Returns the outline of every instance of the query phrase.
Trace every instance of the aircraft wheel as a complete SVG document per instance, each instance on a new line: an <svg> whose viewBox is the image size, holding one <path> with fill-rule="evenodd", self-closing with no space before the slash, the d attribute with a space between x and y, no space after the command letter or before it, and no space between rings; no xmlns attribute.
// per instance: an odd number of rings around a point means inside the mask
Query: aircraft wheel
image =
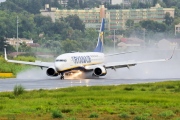
<svg viewBox="0 0 180 120"><path fill-rule="evenodd" d="M61 76L60 79L63 80L64 78L64 76Z"/></svg>

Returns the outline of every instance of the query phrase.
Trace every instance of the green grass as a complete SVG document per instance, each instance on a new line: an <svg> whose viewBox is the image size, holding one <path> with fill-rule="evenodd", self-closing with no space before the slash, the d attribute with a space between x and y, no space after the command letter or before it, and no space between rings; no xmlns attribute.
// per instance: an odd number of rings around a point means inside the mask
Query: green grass
<svg viewBox="0 0 180 120"><path fill-rule="evenodd" d="M15 96L17 96L24 93L25 89L24 88L22 85L15 85L14 90L15 91L13 91Z"/></svg>
<svg viewBox="0 0 180 120"><path fill-rule="evenodd" d="M36 58L32 56L18 56L14 58L15 60L24 61L31 62L35 62Z"/></svg>
<svg viewBox="0 0 180 120"><path fill-rule="evenodd" d="M43 90L43 89L31 91L25 91L24 93L17 96L12 93L14 92L6 92L0 93L0 119L7 119L11 118L20 120L19 119L23 118L27 120L34 119L40 120L45 119L58 119L60 118L65 120L72 119L100 119L98 120L107 119L107 120L112 119L116 120L123 119L135 120L154 119L162 120L167 119L173 119L175 120L180 118L180 90L179 92L180 85L180 81L175 81L173 82L164 82L143 84L131 85L107 86L77 87L73 87L54 90Z"/></svg>
<svg viewBox="0 0 180 120"><path fill-rule="evenodd" d="M14 77L16 77L17 73L18 73L30 67L26 66L28 65L24 65L11 63L6 62L4 58L0 56L0 72L3 73L13 73ZM26 61L28 58L27 56L27 58Z"/></svg>

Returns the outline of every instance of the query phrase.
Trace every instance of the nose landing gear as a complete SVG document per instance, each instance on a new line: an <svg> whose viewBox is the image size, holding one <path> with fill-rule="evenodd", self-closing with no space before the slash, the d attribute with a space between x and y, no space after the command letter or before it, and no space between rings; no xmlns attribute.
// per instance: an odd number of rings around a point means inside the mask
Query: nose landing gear
<svg viewBox="0 0 180 120"><path fill-rule="evenodd" d="M60 79L63 80L64 78L64 73L61 73Z"/></svg>

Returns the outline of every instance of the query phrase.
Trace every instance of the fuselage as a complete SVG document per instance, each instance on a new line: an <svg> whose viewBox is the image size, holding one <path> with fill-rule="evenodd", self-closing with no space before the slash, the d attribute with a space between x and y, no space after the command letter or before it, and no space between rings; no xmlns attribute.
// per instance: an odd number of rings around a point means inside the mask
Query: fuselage
<svg viewBox="0 0 180 120"><path fill-rule="evenodd" d="M84 67L89 65L93 65L100 64L104 62L104 54L99 52L83 52L81 53L77 52L75 53L68 53L60 55L55 59L55 67L57 71L57 72L61 72L69 70L80 67Z"/></svg>

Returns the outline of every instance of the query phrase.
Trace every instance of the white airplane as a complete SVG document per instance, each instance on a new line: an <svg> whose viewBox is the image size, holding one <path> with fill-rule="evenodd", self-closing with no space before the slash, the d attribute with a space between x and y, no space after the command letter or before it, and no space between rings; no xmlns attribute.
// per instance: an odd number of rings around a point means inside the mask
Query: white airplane
<svg viewBox="0 0 180 120"><path fill-rule="evenodd" d="M103 41L103 35L105 24L105 20L103 17L101 24L100 31L96 48L95 47L94 52L83 52L67 53L60 55L56 58L54 62L29 62L13 60L9 60L7 59L6 48L5 49L5 60L8 62L14 63L25 64L29 65L38 66L42 68L47 68L46 73L49 76L56 76L60 75L60 79L64 79L64 74L67 73L71 73L71 71L74 71L79 70L85 73L88 72L92 72L92 76L105 76L107 73L107 69L112 69L116 70L117 68L121 68L125 67L129 68L130 66L134 66L137 64L141 63L160 62L169 60L172 58L173 54L168 58L166 59L147 60L145 61L133 61L117 62L113 62L105 63L104 61L106 56L104 55L103 50L103 44L102 39ZM108 56L120 54L118 53L109 55Z"/></svg>

